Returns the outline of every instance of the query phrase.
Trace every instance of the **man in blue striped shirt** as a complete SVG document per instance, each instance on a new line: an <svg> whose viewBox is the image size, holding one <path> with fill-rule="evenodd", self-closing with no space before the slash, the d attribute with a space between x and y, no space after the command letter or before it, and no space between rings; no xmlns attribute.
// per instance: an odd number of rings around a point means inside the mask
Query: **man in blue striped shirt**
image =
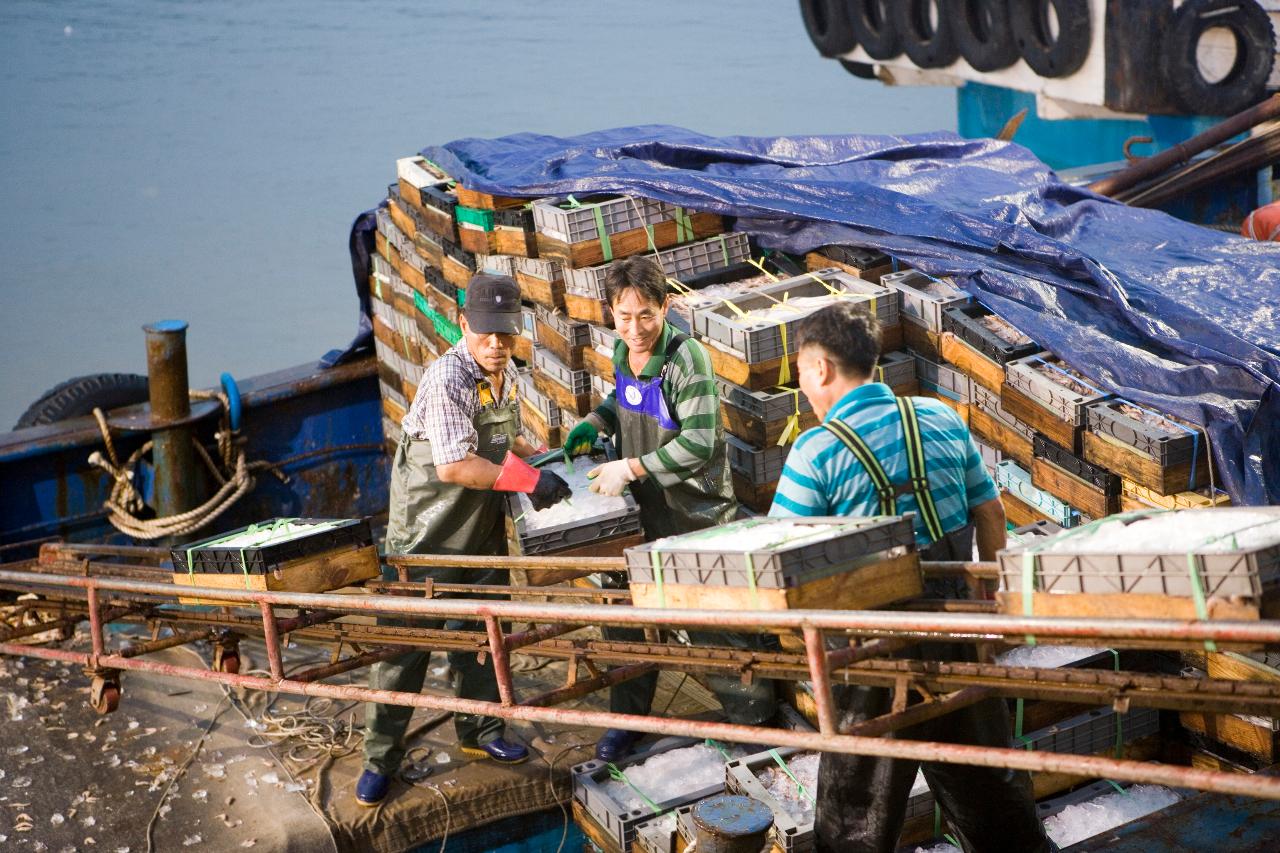
<svg viewBox="0 0 1280 853"><path fill-rule="evenodd" d="M924 560L972 560L975 528L980 559L991 560L1005 540L1005 515L995 487L963 422L949 407L929 399L898 400L888 386L870 381L879 356L879 330L874 317L853 304L837 302L803 319L797 327L799 385L823 423L799 436L788 456L770 516L878 515L914 512L917 544ZM918 766L952 832L966 852L1007 850L1034 853L1055 850L1037 818L1029 774L1002 769L825 753L820 758L814 836L817 851L880 853L896 849ZM1008 711L1002 699L989 699L893 733L895 737L997 747L1009 747ZM841 731L892 711L889 689L856 685L834 685ZM912 657L936 660L976 660L975 648L970 644L922 643ZM960 585L926 583L926 596L963 597Z"/></svg>

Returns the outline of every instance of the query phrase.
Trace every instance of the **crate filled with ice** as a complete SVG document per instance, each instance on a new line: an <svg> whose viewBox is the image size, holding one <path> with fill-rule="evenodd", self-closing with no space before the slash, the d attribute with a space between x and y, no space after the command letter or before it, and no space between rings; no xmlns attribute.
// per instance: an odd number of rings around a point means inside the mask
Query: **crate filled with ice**
<svg viewBox="0 0 1280 853"><path fill-rule="evenodd" d="M508 503L515 533L524 555L536 555L562 551L587 543L601 543L635 534L640 531L639 508L629 492L613 498L589 491L588 473L609 459L604 453L587 457L578 457L569 462L558 460L541 466L563 477L572 491L572 497L545 509L535 511L526 493L510 493Z"/></svg>

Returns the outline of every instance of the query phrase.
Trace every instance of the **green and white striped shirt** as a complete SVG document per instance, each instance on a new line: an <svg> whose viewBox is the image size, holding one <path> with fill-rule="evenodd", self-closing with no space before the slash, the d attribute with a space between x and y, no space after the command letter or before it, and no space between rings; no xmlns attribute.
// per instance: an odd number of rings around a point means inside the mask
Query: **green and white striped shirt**
<svg viewBox="0 0 1280 853"><path fill-rule="evenodd" d="M663 382L663 396L680 429L677 436L652 452L640 457L640 463L658 485L671 486L701 473L711 459L716 444L724 442L719 395L709 355L702 344L691 338L677 348ZM605 435L612 435L618 427L616 392L613 392L587 417ZM650 358L636 379L649 379L659 375L663 368L666 349L675 330L666 322ZM615 369L629 376L633 375L628 362L629 348L620 338L615 343L612 359Z"/></svg>

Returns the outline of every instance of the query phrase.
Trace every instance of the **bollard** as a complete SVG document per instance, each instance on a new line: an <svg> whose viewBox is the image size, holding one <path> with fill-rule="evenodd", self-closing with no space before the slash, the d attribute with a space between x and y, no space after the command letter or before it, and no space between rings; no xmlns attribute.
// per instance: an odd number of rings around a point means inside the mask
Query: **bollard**
<svg viewBox="0 0 1280 853"><path fill-rule="evenodd" d="M186 422L191 416L185 336L188 327L185 321L167 320L145 326L151 415L154 426L152 434L155 471L155 509L158 516L170 516L192 509L197 503L191 425ZM170 427L162 426L168 421L181 424Z"/></svg>
<svg viewBox="0 0 1280 853"><path fill-rule="evenodd" d="M773 822L772 812L766 805L750 797L730 795L717 795L699 802L692 811L698 853L758 853L765 846L767 833Z"/></svg>

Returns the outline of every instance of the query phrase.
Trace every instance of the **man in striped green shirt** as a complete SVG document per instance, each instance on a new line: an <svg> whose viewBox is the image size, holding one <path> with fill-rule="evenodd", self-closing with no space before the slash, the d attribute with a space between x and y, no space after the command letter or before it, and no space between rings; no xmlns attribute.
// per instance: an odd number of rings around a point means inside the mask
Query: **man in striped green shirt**
<svg viewBox="0 0 1280 853"><path fill-rule="evenodd" d="M606 295L619 337L613 356L615 391L567 436L564 447L570 455L589 448L600 433L614 436L619 458L590 471L593 492L616 495L628 487L638 503L646 541L681 534L725 523L736 514L717 388L708 353L703 345L666 324L667 290L665 272L648 257L632 257L613 264L606 278ZM774 714L773 685L759 680L745 688L737 678L713 677L708 680L732 721L756 725ZM656 674L650 673L611 689L611 711L647 715L656 685ZM611 729L597 746L597 757L611 761L626 755L639 734ZM717 645L746 643L742 635L694 635L691 640ZM640 629L606 629L605 637L631 641L644 640ZM625 586L625 576L608 576L608 586Z"/></svg>

